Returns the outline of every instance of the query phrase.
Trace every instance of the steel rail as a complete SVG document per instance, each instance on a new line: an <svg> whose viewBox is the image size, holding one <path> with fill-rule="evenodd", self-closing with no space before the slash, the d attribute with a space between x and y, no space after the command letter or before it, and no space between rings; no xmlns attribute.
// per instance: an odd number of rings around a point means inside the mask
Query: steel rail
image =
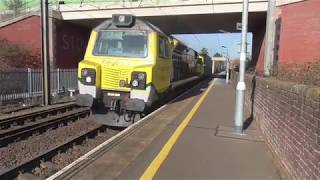
<svg viewBox="0 0 320 180"><path fill-rule="evenodd" d="M78 144L83 142L84 141L88 138L96 137L100 131L105 131L107 127L102 125L99 125L99 126L90 131L83 134L68 141L54 147L34 157L27 161L16 166L1 172L0 173L0 179L13 179L17 177L20 172L23 172L30 171L41 163L41 162L50 160L53 157L59 153L64 152L70 148L70 145L72 148L74 144Z"/></svg>
<svg viewBox="0 0 320 180"><path fill-rule="evenodd" d="M77 120L80 116L89 115L91 111L90 112L90 108L86 107L84 107L56 116L49 117L39 123L33 124L28 125L11 131L7 131L0 134L0 147L6 146L7 145L12 142L19 139L19 140L24 139L32 135L36 132L43 132L50 128L56 127L63 123L64 124L72 120Z"/></svg>
<svg viewBox="0 0 320 180"><path fill-rule="evenodd" d="M0 114L8 114L24 110L32 108L39 106L40 105L35 105L21 106L17 107L15 106L17 105L13 106L0 107Z"/></svg>
<svg viewBox="0 0 320 180"><path fill-rule="evenodd" d="M47 178L46 180L58 180L71 179L85 167L92 163L92 159L95 159L113 148L123 141L125 139L130 136L138 130L154 119L154 115L158 114L166 108L168 104L170 104L180 99L185 96L201 83L197 83L189 89L185 89L183 91L168 99L166 101L161 107L159 107L135 123L128 127L109 139L99 145L95 148L90 151L73 162L54 174Z"/></svg>
<svg viewBox="0 0 320 180"><path fill-rule="evenodd" d="M64 110L72 109L76 107L76 105L74 104L69 104L65 106L60 106L40 111L31 112L29 113L20 115L8 117L3 119L0 119L0 130L2 129L6 129L10 128L12 124L24 124L24 122L31 119L36 120L37 117L42 117Z"/></svg>

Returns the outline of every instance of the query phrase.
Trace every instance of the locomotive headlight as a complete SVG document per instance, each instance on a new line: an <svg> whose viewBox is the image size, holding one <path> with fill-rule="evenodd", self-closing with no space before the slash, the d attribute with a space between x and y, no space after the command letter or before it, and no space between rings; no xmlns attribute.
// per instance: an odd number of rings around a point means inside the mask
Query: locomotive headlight
<svg viewBox="0 0 320 180"><path fill-rule="evenodd" d="M131 80L132 78L131 82L132 88L137 89L145 89L146 87L146 81L147 77L146 76L146 72L138 72L134 71L136 72L132 72L132 76Z"/></svg>
<svg viewBox="0 0 320 180"><path fill-rule="evenodd" d="M84 68L82 69L81 70L81 82L85 85L95 85L95 81L96 75L95 69L91 68Z"/></svg>
<svg viewBox="0 0 320 180"><path fill-rule="evenodd" d="M120 15L119 18L119 22L123 23L125 20L125 16L124 15Z"/></svg>
<svg viewBox="0 0 320 180"><path fill-rule="evenodd" d="M133 88L134 87L138 87L139 83L138 80L133 80L132 83Z"/></svg>
<svg viewBox="0 0 320 180"><path fill-rule="evenodd" d="M86 76L86 81L87 83L91 83L92 79L92 78L88 76L87 78Z"/></svg>

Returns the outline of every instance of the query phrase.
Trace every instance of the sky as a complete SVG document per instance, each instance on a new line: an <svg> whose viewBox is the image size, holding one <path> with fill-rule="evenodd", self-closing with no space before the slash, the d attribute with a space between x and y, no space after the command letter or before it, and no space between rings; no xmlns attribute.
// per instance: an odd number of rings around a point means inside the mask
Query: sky
<svg viewBox="0 0 320 180"><path fill-rule="evenodd" d="M203 47L207 48L210 56L214 55L217 52L226 54L227 52L226 48L222 48L221 46L223 46L227 47L229 54L231 59L239 58L240 45L239 44L241 41L241 33L219 33L215 34L183 34L173 35L174 37L183 42L190 47L199 52ZM248 32L247 41L249 43L248 48L248 53L251 54L252 38L252 34Z"/></svg>

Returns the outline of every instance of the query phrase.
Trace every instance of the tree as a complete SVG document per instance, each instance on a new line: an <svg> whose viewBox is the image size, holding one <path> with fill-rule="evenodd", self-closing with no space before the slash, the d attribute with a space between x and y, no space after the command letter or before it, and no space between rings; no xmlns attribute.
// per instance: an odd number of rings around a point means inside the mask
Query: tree
<svg viewBox="0 0 320 180"><path fill-rule="evenodd" d="M24 5L23 0L4 0L4 4L9 10L13 10L15 13L19 12L19 11L23 6Z"/></svg>
<svg viewBox="0 0 320 180"><path fill-rule="evenodd" d="M201 55L207 55L208 53L208 49L206 48L202 48L200 54Z"/></svg>
<svg viewBox="0 0 320 180"><path fill-rule="evenodd" d="M219 53L217 52L212 56L215 57L221 57L223 56Z"/></svg>
<svg viewBox="0 0 320 180"><path fill-rule="evenodd" d="M0 69L8 67L13 68L37 68L41 67L41 56L38 51L32 50L31 47L21 44L16 44L4 39L0 39L0 63L1 61Z"/></svg>

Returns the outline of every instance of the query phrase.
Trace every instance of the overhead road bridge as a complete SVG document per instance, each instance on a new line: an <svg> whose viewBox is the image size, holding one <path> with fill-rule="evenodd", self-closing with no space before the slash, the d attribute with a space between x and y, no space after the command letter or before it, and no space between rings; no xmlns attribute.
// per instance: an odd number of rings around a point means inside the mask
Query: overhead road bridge
<svg viewBox="0 0 320 180"><path fill-rule="evenodd" d="M131 14L149 21L168 34L191 34L210 33L233 32L240 32L237 28L237 23L241 22L242 0L159 0L155 1L149 0L127 0L121 1L93 0L72 0L61 1L57 7L63 20L75 24L91 29L114 14ZM248 31L253 34L252 50L252 59L256 62L259 56L265 34L266 24L266 18L268 6L268 0L249 0L249 10ZM302 0L277 0L277 6L298 2Z"/></svg>
<svg viewBox="0 0 320 180"><path fill-rule="evenodd" d="M60 4L56 6L61 13L62 19L72 21L86 26L93 27L107 18L111 18L112 14L132 14L138 17L142 17L150 21L164 31L170 33L210 33L219 32L220 29L230 32L236 32L236 23L241 21L242 4L242 0L159 0L155 1L149 0L128 0L120 1L115 0L111 1L105 0L67 0L65 1L60 1ZM248 24L250 25L249 30L253 31L257 26L259 27L265 24L266 13L268 6L268 0L249 0L249 9L250 15ZM302 0L279 0L276 5L281 5L296 2Z"/></svg>
<svg viewBox="0 0 320 180"><path fill-rule="evenodd" d="M84 0L84 1L77 3L72 3L60 2L59 10L62 12L62 16L64 20L85 19L110 18L114 13L121 14L126 14L130 13L140 17L151 16L185 15L196 14L208 14L229 13L242 12L242 0L215 0L211 1L205 0L188 0L184 1L178 0L156 1L147 0L131 1L103 1L99 0L95 1L88 1ZM249 12L259 12L267 10L267 0L251 0L250 5Z"/></svg>
<svg viewBox="0 0 320 180"><path fill-rule="evenodd" d="M50 28L51 32L51 47L57 47L50 50L52 55L51 61L58 67L63 68L63 67L74 68L83 56L90 30L113 14L132 14L138 17L149 21L167 34L192 34L207 33L238 32L237 23L241 22L242 0L49 0L52 11L51 16L53 17L49 24L55 27ZM26 0L26 8L17 15L6 9L0 4L0 37L10 41L29 45L31 41L39 45L31 47L38 52L40 41L39 37L35 39L36 33L40 29L37 16L40 11L39 4L40 0ZM249 12L248 31L253 34L252 47L252 58L255 63L261 55L266 26L266 19L268 4L268 0L249 0ZM13 38L10 34L20 29L24 29L25 38ZM287 4L299 2L304 0L277 0L277 6L282 6ZM14 17L6 17L13 14Z"/></svg>
<svg viewBox="0 0 320 180"><path fill-rule="evenodd" d="M102 22L104 19L109 18L114 14L133 14L138 17L141 17L151 22L162 29L164 31L170 34L193 33L212 33L217 32L221 29L232 32L236 31L236 23L241 21L242 0L215 0L211 1L205 0L192 0L183 1L179 0L157 1L146 0L134 1L110 1L108 2L99 0L95 2L86 1L75 3L60 2L59 9L62 19L66 20L89 27L93 27ZM251 21L260 23L249 23L250 24L257 24L264 23L268 4L268 0L251 0L249 8Z"/></svg>

